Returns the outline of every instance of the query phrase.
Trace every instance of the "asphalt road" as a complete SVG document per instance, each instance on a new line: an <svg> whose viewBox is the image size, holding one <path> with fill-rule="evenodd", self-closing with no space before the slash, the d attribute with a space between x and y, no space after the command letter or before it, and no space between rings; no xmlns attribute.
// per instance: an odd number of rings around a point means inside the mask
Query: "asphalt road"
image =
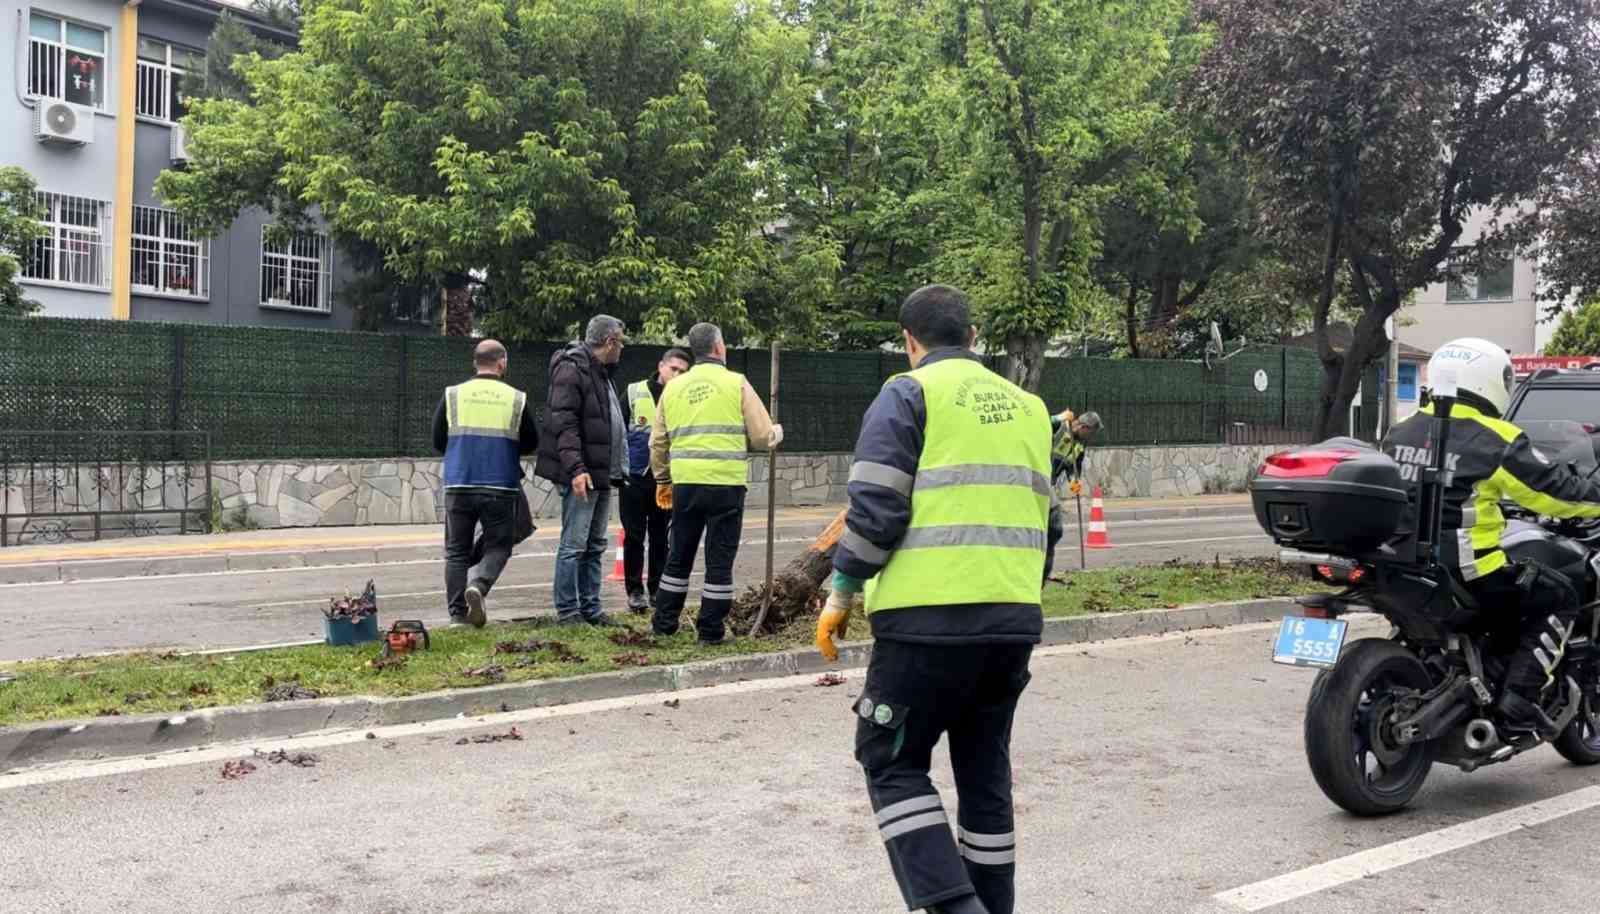
<svg viewBox="0 0 1600 914"><path fill-rule="evenodd" d="M853 671L842 688L818 688L809 679L752 682L682 693L675 708L655 696L381 730L140 759L87 763L0 776L0 907L9 912L214 912L278 914L282 911L681 914L693 912L885 914L901 908L853 760L850 706L861 676ZM1311 673L1266 662L1272 627L1255 627L1039 651L1013 739L1022 914L1226 914L1253 909L1233 892L1243 886L1280 900L1254 910L1297 914L1593 910L1594 881L1585 864L1600 835L1600 770L1574 768L1546 748L1472 775L1437 767L1414 810L1382 820L1358 820L1341 813L1318 792L1303 762L1299 727ZM320 756L312 769L267 763L237 781L221 777L223 762L279 747ZM506 732L514 723L522 741L456 745L462 737ZM1354 854L1361 864L1327 879L1328 865ZM953 811L948 765L941 760L935 775ZM1537 801L1558 804L1565 814L1538 813Z"/></svg>
<svg viewBox="0 0 1600 914"><path fill-rule="evenodd" d="M0 661L143 648L227 648L322 638L321 608L333 594L359 593L370 578L376 583L381 619L420 618L431 625L447 621L442 595L443 563L436 560L399 563L127 578L69 583L0 585ZM1194 560L1273 553L1272 546L1251 517L1128 521L1111 527L1112 549L1088 551L1089 568L1163 561L1176 557ZM555 542L540 537L522 545L491 595L489 609L492 620L552 613L552 582ZM759 521L749 523L734 573L737 588L759 582L765 570L765 526ZM775 553L778 568L805 549L825 524L778 525ZM1079 558L1075 527L1058 553L1056 570L1076 570ZM622 585L608 582L603 589L603 606L610 612L626 611ZM608 555L604 572L609 575L615 560Z"/></svg>

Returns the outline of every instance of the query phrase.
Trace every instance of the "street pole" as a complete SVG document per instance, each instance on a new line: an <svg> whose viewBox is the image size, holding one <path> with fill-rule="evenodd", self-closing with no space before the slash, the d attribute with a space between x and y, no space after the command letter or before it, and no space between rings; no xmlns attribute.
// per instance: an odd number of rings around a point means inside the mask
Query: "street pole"
<svg viewBox="0 0 1600 914"><path fill-rule="evenodd" d="M777 448L775 445L769 452L768 478L767 535L765 562L765 584L761 608L751 632L751 637L758 636L765 621L773 599L776 500L777 494L777 479L776 466ZM780 360L779 342L775 338L771 344L770 385L770 414L775 423L778 419L779 364Z"/></svg>
<svg viewBox="0 0 1600 914"><path fill-rule="evenodd" d="M1384 428L1380 430L1380 438L1397 423L1399 349L1398 330L1396 318L1391 316L1386 323L1386 329L1389 339L1386 369L1387 379L1385 394Z"/></svg>
<svg viewBox="0 0 1600 914"><path fill-rule="evenodd" d="M1079 539L1080 549L1080 570L1086 570L1086 552L1082 502L1081 491L1075 494L1077 509L1077 523L1080 535Z"/></svg>

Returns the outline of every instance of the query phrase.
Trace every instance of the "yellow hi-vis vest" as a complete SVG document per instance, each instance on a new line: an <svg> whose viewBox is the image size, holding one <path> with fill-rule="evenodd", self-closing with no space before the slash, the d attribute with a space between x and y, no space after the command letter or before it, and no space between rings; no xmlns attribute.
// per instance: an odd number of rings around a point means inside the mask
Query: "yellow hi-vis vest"
<svg viewBox="0 0 1600 914"><path fill-rule="evenodd" d="M449 439L443 465L445 488L476 487L516 490L520 487L519 431L527 396L499 380L480 377L446 389L445 396Z"/></svg>
<svg viewBox="0 0 1600 914"><path fill-rule="evenodd" d="M1040 605L1051 495L1049 478L1051 439L1049 415L1043 401L969 359L946 359L907 374L922 387L927 413L923 448L913 485L910 526L881 572L866 585L865 605L869 614L901 608L979 604Z"/></svg>
<svg viewBox="0 0 1600 914"><path fill-rule="evenodd" d="M663 393L661 407L670 442L670 473L674 484L744 486L747 480L746 435L742 406L744 378L716 362L699 363L669 383Z"/></svg>
<svg viewBox="0 0 1600 914"><path fill-rule="evenodd" d="M656 406L654 398L649 389L648 381L639 381L628 386L627 393L631 412L635 425L647 427L652 423L656 412Z"/></svg>

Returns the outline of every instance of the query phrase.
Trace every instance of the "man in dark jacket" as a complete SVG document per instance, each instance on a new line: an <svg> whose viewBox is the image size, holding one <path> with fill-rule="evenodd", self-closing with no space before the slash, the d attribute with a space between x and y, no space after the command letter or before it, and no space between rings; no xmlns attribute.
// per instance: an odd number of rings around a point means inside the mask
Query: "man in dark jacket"
<svg viewBox="0 0 1600 914"><path fill-rule="evenodd" d="M624 412L609 376L621 357L625 340L623 322L609 315L598 315L589 321L584 339L558 352L551 358L547 405L535 474L554 483L562 499L562 527L555 567L553 590L558 621L567 624L615 624L602 610L599 597L613 488L624 484L627 474L626 430Z"/></svg>
<svg viewBox="0 0 1600 914"><path fill-rule="evenodd" d="M447 389L434 413L432 441L435 450L444 456L443 471L446 511L446 591L451 624L485 625L485 598L506 565L517 537L516 516L523 474L519 455L531 453L538 444L538 434L524 394L503 382L508 360L505 347L492 339L479 343L474 352L475 378ZM483 531L478 552L482 561L475 561L474 531L481 525ZM476 564L479 575L469 583L468 572Z"/></svg>
<svg viewBox="0 0 1600 914"><path fill-rule="evenodd" d="M692 359L686 349L672 348L665 353L651 377L628 385L623 406L628 416L629 479L621 494L621 517L624 530L624 578L630 611L638 613L653 609L667 557L668 535L671 513L656 504L657 486L650 467L650 440L657 407L667 382L689 370ZM645 560L648 543L648 568L646 574Z"/></svg>

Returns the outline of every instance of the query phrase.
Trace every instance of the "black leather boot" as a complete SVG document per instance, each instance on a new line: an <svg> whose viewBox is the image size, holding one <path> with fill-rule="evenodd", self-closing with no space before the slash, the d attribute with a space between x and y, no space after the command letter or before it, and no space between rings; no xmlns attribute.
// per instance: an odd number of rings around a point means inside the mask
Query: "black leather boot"
<svg viewBox="0 0 1600 914"><path fill-rule="evenodd" d="M1552 739L1558 734L1556 724L1537 704L1513 690L1506 689L1495 706L1497 711L1511 727L1532 731L1547 739Z"/></svg>

